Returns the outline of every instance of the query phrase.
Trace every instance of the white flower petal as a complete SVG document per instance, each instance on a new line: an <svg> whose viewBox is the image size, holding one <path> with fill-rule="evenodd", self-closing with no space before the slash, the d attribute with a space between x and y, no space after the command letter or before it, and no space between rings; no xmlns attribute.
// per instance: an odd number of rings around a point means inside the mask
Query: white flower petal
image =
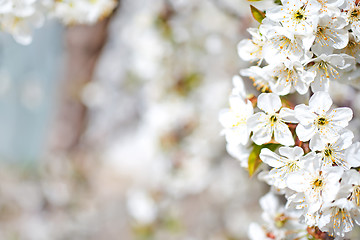
<svg viewBox="0 0 360 240"><path fill-rule="evenodd" d="M298 123L298 121L295 116L295 111L291 109L287 108L282 108L279 113L279 116L283 121L291 123Z"/></svg>
<svg viewBox="0 0 360 240"><path fill-rule="evenodd" d="M341 108L337 108L331 111L329 115L331 119L332 123L333 123L339 126L344 127L348 126L348 122L352 119L353 115L353 113L351 109L347 107L343 107Z"/></svg>
<svg viewBox="0 0 360 240"><path fill-rule="evenodd" d="M326 92L315 92L313 96L310 98L309 102L309 106L312 110L318 114L323 114L329 110L333 102L332 101L329 94Z"/></svg>
<svg viewBox="0 0 360 240"><path fill-rule="evenodd" d="M281 108L282 104L280 98L277 94L273 93L263 93L259 95L258 100L257 106L259 108L267 113L274 113L278 111Z"/></svg>
<svg viewBox="0 0 360 240"><path fill-rule="evenodd" d="M275 168L279 168L283 166L284 164L284 162L281 157L272 151L266 148L263 148L261 151L260 155L260 159L264 162L270 166Z"/></svg>
<svg viewBox="0 0 360 240"><path fill-rule="evenodd" d="M284 123L279 123L277 124L276 124L274 132L274 139L281 144L286 146L290 146L295 144L293 136L287 125Z"/></svg>
<svg viewBox="0 0 360 240"><path fill-rule="evenodd" d="M312 124L306 125L305 126L300 124L296 127L296 133L300 141L308 141L314 136L316 129L315 125L310 125Z"/></svg>
<svg viewBox="0 0 360 240"><path fill-rule="evenodd" d="M295 160L300 158L300 157L304 155L304 152L302 148L297 146L293 147L280 147L279 149L279 153L283 156L287 157L289 159Z"/></svg>

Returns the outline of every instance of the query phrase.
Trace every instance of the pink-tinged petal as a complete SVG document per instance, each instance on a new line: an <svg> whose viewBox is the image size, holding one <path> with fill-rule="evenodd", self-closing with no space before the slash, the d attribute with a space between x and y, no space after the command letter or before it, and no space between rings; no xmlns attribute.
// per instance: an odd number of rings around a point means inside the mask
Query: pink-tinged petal
<svg viewBox="0 0 360 240"><path fill-rule="evenodd" d="M321 114L319 115L326 113L330 108L333 102L332 101L329 94L326 92L315 92L313 96L310 98L309 103L309 107L318 114Z"/></svg>
<svg viewBox="0 0 360 240"><path fill-rule="evenodd" d="M270 166L275 168L279 168L283 166L284 166L284 162L281 157L272 151L266 148L263 148L260 153L260 159L264 162Z"/></svg>
<svg viewBox="0 0 360 240"><path fill-rule="evenodd" d="M278 111L281 108L282 104L280 98L277 94L273 93L263 93L259 95L258 100L257 106L262 110L268 113L274 113Z"/></svg>
<svg viewBox="0 0 360 240"><path fill-rule="evenodd" d="M287 125L284 123L279 123L275 125L274 134L274 139L279 143L286 146L291 146L295 144L293 136Z"/></svg>
<svg viewBox="0 0 360 240"><path fill-rule="evenodd" d="M299 124L296 128L296 133L300 141L308 141L313 137L316 132L316 128L315 125L310 124L308 125L303 125Z"/></svg>

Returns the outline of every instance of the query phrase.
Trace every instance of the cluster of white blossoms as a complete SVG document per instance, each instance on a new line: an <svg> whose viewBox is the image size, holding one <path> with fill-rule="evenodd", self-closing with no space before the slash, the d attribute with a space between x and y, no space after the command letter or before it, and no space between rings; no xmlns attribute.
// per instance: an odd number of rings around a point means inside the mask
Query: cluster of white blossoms
<svg viewBox="0 0 360 240"><path fill-rule="evenodd" d="M11 34L18 43L25 45L30 44L32 40L32 33L33 29L42 27L47 17L54 17L60 19L65 24L92 24L110 15L118 3L116 0L0 0L0 21L1 31Z"/></svg>
<svg viewBox="0 0 360 240"><path fill-rule="evenodd" d="M355 224L360 224L360 143L353 142L354 134L347 127L353 116L353 111L347 107L335 108L328 92L332 81L350 82L352 73L359 71L358 65L360 58L360 2L355 0L282 0L277 6L267 9L266 14L252 7L254 17L261 23L259 27L249 29L252 39L243 40L238 45L238 53L242 60L256 62L257 65L240 71L240 74L253 80L254 84L262 93L257 97L247 94L243 81L239 76L233 78L234 88L230 97L230 109L223 110L220 114L219 119L224 128L223 132L226 137L228 153L241 161L242 166L254 172L258 164L263 163L259 177L272 186L272 191L261 200L267 224L261 227L255 223L251 225L249 235L251 239L308 239L324 239L329 236L342 240L353 228ZM274 199L279 198L273 194L285 194L287 202L283 209ZM298 94L309 98L308 104L292 103ZM293 93L291 98L286 96Z"/></svg>
<svg viewBox="0 0 360 240"><path fill-rule="evenodd" d="M117 5L117 0L55 0L53 10L53 14L58 18L62 20L64 24L93 24L100 20L109 16Z"/></svg>

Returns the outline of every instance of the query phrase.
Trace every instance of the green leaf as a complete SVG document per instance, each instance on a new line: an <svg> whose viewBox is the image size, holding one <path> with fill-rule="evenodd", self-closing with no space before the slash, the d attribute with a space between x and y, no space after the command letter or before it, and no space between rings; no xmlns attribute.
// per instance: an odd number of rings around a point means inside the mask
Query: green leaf
<svg viewBox="0 0 360 240"><path fill-rule="evenodd" d="M265 17L265 13L261 11L252 5L250 5L252 16L253 14L254 19L258 21L260 24L262 21Z"/></svg>
<svg viewBox="0 0 360 240"><path fill-rule="evenodd" d="M251 177L256 171L260 165L261 165L262 161L259 156L261 151L263 148L267 148L271 150L272 151L276 150L280 145L281 144L274 144L270 143L270 144L257 145L255 144L254 143L253 148L249 156L248 162L248 166L249 176Z"/></svg>
<svg viewBox="0 0 360 240"><path fill-rule="evenodd" d="M274 3L278 5L282 5L282 4L281 0L274 0Z"/></svg>

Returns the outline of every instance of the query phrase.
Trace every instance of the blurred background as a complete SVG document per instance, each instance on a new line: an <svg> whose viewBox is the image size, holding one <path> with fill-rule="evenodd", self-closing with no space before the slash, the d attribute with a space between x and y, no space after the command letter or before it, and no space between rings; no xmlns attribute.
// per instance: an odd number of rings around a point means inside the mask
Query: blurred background
<svg viewBox="0 0 360 240"><path fill-rule="evenodd" d="M249 36L245 29L254 25L247 0L121 0L111 16L91 26L79 25L66 27L54 20L47 21L44 27L35 31L32 44L25 46L19 45L6 33L0 35L0 165L0 239L50 240L117 239L122 240L143 239L166 240L234 240L247 239L247 229L250 222L259 220L261 213L257 201L268 189L255 178L249 178L246 170L226 153L224 137L220 135L221 127L217 120L219 111L227 106L227 100L232 87L231 77L247 65L237 55L236 46L239 41ZM259 9L267 7L263 0Z"/></svg>

